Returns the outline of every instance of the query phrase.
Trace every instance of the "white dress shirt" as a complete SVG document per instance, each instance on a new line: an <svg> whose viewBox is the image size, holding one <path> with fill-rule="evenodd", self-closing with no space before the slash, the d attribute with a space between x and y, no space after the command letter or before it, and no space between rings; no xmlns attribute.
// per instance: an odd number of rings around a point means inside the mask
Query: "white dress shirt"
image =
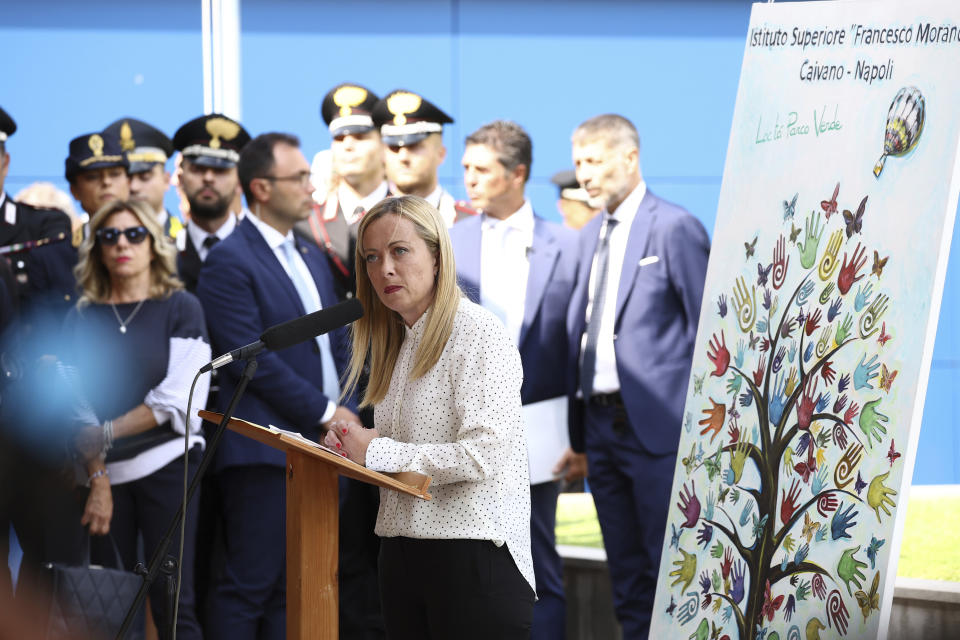
<svg viewBox="0 0 960 640"><path fill-rule="evenodd" d="M620 391L620 384L616 366L616 357L614 347L614 334L617 299L629 233L639 206L646 192L646 184L642 179L639 184L615 210L611 213L604 210L601 214L604 220L599 236L601 240L607 231L607 220L612 217L618 220L610 235L608 270L606 289L596 352L596 364L593 388L594 392L600 394ZM597 256L595 251L589 284L586 322L589 324L597 277ZM586 330L581 339L581 359L586 343Z"/></svg>
<svg viewBox="0 0 960 640"><path fill-rule="evenodd" d="M359 219L355 214L358 207L361 207L364 213L368 211L381 200L385 198L388 192L388 183L384 181L365 197L358 199L352 190L344 184L340 185L337 190L337 198L345 219L348 225L356 223Z"/></svg>
<svg viewBox="0 0 960 640"><path fill-rule="evenodd" d="M503 221L483 214L481 225L481 269L480 280L481 304L502 320L515 344L519 347L519 339L524 317L527 284L529 273L529 261L528 254L533 242L534 214L530 202L525 200L521 208Z"/></svg>
<svg viewBox="0 0 960 640"><path fill-rule="evenodd" d="M237 222L237 218L232 212L223 224L212 234L201 228L191 218L187 221L186 228L190 238L199 256L201 261L204 261L209 253L210 248L204 246L204 242L208 236L216 236L219 240L223 240L232 233L236 226Z"/></svg>
<svg viewBox="0 0 960 640"><path fill-rule="evenodd" d="M385 398L375 406L375 424L381 436L371 441L366 452L366 467L381 472L414 471L432 476L430 502L382 488L375 532L380 536L431 539L465 539L490 540L499 546L505 542L521 574L535 590L530 541L530 500L527 457L521 411L522 366L519 353L495 315L464 298L460 301L452 332L437 363L422 378L410 379L416 352L423 338L428 312L406 331Z"/></svg>
<svg viewBox="0 0 960 640"><path fill-rule="evenodd" d="M287 242L294 243L294 237L292 230L285 235L256 216L252 214L249 218L258 229L286 273L293 280L292 272L295 268L302 281L306 284L313 301L315 309L323 309L321 298L312 274L304 261L298 252L292 253L295 257L291 265L282 246ZM330 399L319 422L324 423L331 419L337 407L336 396ZM320 349L327 349L328 355L332 360L332 355L328 335L319 336Z"/></svg>

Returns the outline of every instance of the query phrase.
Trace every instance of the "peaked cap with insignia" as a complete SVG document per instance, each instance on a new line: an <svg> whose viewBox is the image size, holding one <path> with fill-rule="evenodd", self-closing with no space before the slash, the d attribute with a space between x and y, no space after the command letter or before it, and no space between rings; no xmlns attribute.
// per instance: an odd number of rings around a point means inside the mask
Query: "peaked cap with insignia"
<svg viewBox="0 0 960 640"><path fill-rule="evenodd" d="M108 126L103 132L116 136L120 140L121 148L127 154L127 158L130 164L129 173L134 174L147 171L157 164L164 164L173 153L174 149L172 141L160 130L147 123L133 118L126 117L117 120Z"/></svg>
<svg viewBox="0 0 960 640"><path fill-rule="evenodd" d="M69 154L65 161L65 178L71 183L78 173L85 171L119 166L127 168L128 162L120 144L119 138L114 135L105 132L84 134L73 139L69 144Z"/></svg>
<svg viewBox="0 0 960 640"><path fill-rule="evenodd" d="M251 137L241 124L222 114L208 114L194 119L181 126L174 135L173 142L174 148L197 165L218 168L231 168L236 166L241 149L250 141Z"/></svg>
<svg viewBox="0 0 960 640"><path fill-rule="evenodd" d="M433 104L418 94L405 90L395 90L379 101L374 108L373 113L374 122L381 128L381 134L384 144L391 146L407 146L419 142L432 133L441 133L443 124L449 124L455 122L452 118Z"/></svg>
<svg viewBox="0 0 960 640"><path fill-rule="evenodd" d="M361 85L350 83L343 83L330 90L323 99L321 106L321 116L328 126L332 138L352 134L364 133L375 128L372 112L379 99L377 95Z"/></svg>

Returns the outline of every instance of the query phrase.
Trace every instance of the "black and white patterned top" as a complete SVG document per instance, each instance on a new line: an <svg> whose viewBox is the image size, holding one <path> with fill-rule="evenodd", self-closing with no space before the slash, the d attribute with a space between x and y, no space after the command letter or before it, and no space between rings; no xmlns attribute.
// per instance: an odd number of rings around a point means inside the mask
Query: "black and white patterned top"
<svg viewBox="0 0 960 640"><path fill-rule="evenodd" d="M140 404L146 405L153 413L158 426L146 432L115 441L106 461L112 485L130 482L148 476L184 453L184 437L188 422L186 412L191 381L199 368L211 359L211 353L202 307L193 294L178 290L166 299L148 299L141 306L136 303L117 304L116 311L107 303L72 308L65 321L65 333L69 347L68 363L79 378L79 394L86 402L86 413L77 418L82 426L117 418ZM204 445L200 419L195 412L205 407L209 385L209 375L200 376L194 391L192 415L189 421L189 446ZM126 332L120 333L117 315L128 320Z"/></svg>
<svg viewBox="0 0 960 640"><path fill-rule="evenodd" d="M456 314L452 333L438 362L421 379L408 379L425 329L426 312L412 328L408 328L384 400L375 407L375 424L382 437L371 440L366 455L367 468L383 472L414 471L432 476L431 502L382 488L375 533L385 537L405 536L414 538L491 540L498 545L505 543L521 573L535 590L530 541L530 499L526 445L521 410L522 365L518 351L501 322L487 310L463 298Z"/></svg>

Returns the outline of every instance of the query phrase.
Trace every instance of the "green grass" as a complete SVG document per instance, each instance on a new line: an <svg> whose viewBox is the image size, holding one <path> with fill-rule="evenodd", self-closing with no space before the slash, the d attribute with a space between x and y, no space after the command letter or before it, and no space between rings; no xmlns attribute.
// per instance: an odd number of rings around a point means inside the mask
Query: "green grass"
<svg viewBox="0 0 960 640"><path fill-rule="evenodd" d="M960 495L918 495L911 495L908 507L905 533L898 568L898 576L960 582L960 545L956 545L956 532L960 531ZM602 548L602 540L594 505L590 494L561 494L558 508L556 533L558 544Z"/></svg>

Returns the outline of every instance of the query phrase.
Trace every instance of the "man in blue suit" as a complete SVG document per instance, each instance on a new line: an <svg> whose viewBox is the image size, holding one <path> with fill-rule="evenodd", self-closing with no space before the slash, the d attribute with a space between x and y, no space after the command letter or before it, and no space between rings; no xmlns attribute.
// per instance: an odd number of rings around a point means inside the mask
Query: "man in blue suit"
<svg viewBox="0 0 960 640"><path fill-rule="evenodd" d="M537 217L524 193L532 161L532 144L526 132L514 122L494 121L468 136L463 159L464 181L471 204L483 214L460 221L450 229L460 283L467 295L499 316L516 342L522 358L524 379L521 391L531 462L531 541L538 599L534 608L533 639L556 640L565 636L565 604L561 561L556 549L554 532L559 486L551 472L565 448L567 400L566 385L562 372L567 365L566 311L576 276L576 236L572 231ZM558 449L549 447L550 442L556 443L558 434L563 437Z"/></svg>
<svg viewBox="0 0 960 640"><path fill-rule="evenodd" d="M632 123L619 115L602 115L587 120L573 132L573 157L577 178L590 197L592 206L604 209L580 232L579 273L568 316L570 358L570 438L573 451L587 456L590 487L597 509L613 585L614 606L626 640L647 637L669 504L671 487L709 252L709 239L701 223L684 209L660 199L648 190L640 172L638 135Z"/></svg>
<svg viewBox="0 0 960 640"><path fill-rule="evenodd" d="M337 303L334 284L325 255L309 243L297 244L291 229L312 212L310 170L295 136L273 133L259 136L243 147L238 164L239 179L251 211L208 257L201 270L197 292L207 316L213 348L220 353L255 340L268 327ZM209 599L207 637L216 640L278 640L285 637L285 497L283 453L228 431L222 440L214 462L222 498L226 558ZM253 422L296 430L313 440L333 420L359 421L351 409L338 405L339 379L349 359L346 331L339 330L284 350L261 354L257 371L235 413ZM228 404L242 370L239 364L223 369L218 405L221 410Z"/></svg>

